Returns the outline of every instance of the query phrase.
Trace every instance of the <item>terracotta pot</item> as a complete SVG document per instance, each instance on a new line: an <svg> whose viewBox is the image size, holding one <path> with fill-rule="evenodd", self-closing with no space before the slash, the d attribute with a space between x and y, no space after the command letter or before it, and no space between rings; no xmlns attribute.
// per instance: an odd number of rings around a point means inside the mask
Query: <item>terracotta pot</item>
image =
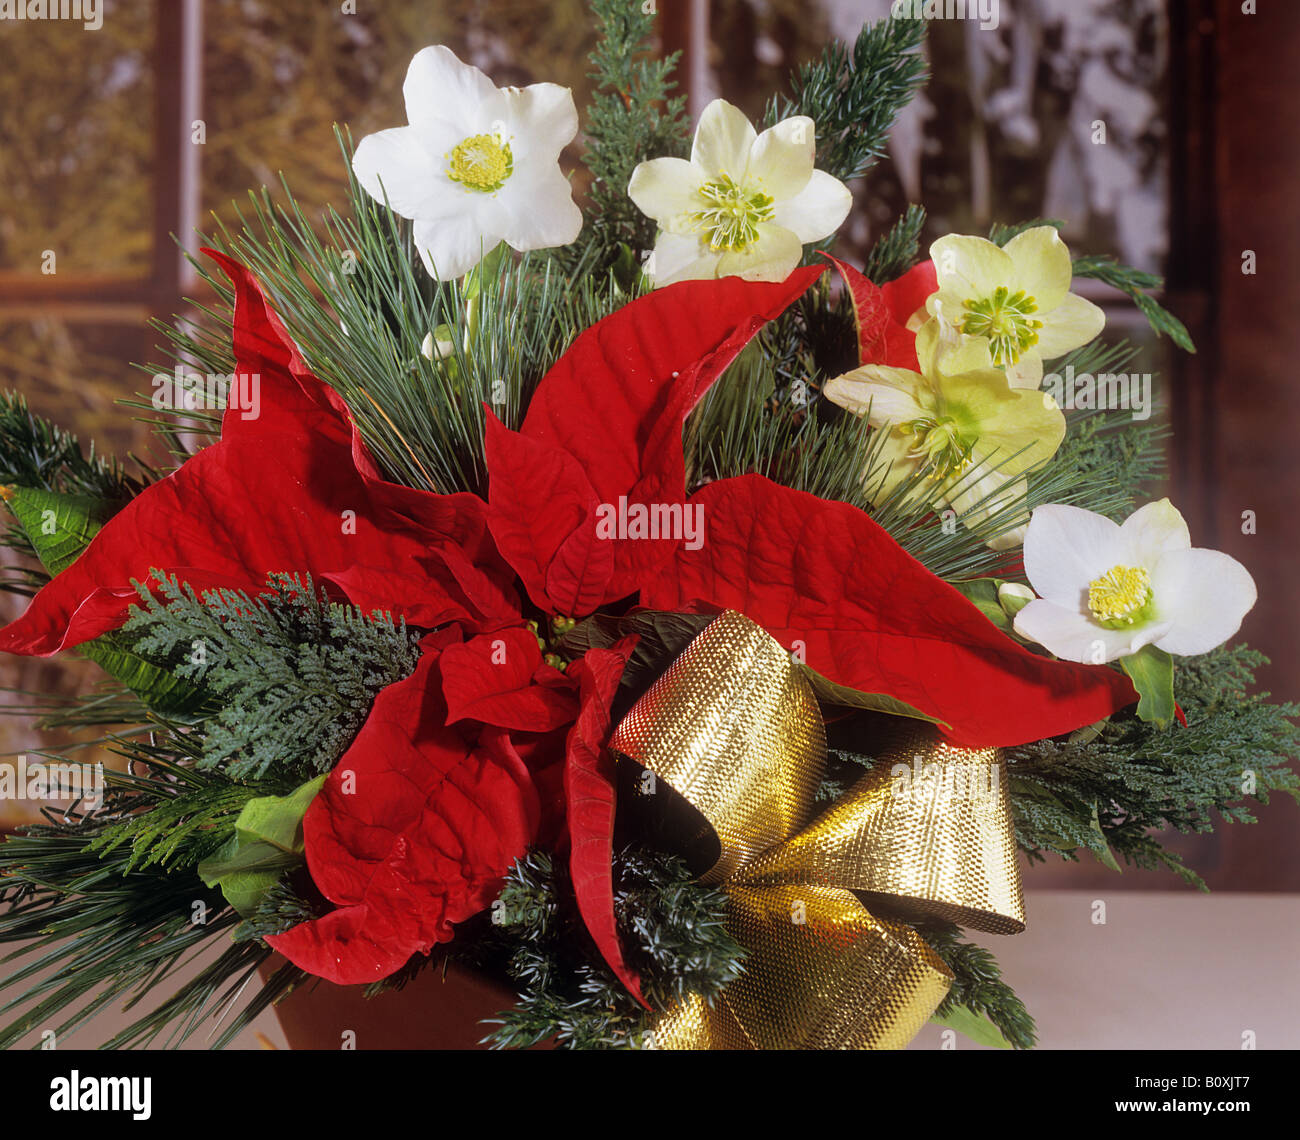
<svg viewBox="0 0 1300 1140"><path fill-rule="evenodd" d="M481 1040L491 1029L480 1023L515 1005L515 993L501 983L449 963L445 976L440 969L428 968L399 991L388 992L367 1000L363 986L339 986L323 981L306 984L273 1007L291 1049L341 1049L350 1031L355 1048L369 1050L449 1050L482 1049ZM278 954L261 968L264 979L285 962Z"/></svg>

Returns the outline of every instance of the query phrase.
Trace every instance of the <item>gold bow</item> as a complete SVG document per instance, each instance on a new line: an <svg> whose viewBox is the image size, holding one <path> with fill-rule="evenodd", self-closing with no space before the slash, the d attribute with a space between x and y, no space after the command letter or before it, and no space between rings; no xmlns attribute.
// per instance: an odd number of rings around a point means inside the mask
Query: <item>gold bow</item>
<svg viewBox="0 0 1300 1140"><path fill-rule="evenodd" d="M743 974L711 1006L698 997L664 1012L653 1027L658 1048L898 1048L912 1039L946 995L953 975L910 926L869 912L933 916L997 934L1024 930L1024 913L1003 761L997 749L967 750L943 744L924 722L906 720L866 775L814 820L813 804L825 764L825 732L810 683L769 633L739 613L728 611L708 625L621 721L609 744L669 786L643 798L669 810L688 804L686 826L676 825L689 859L703 869L702 882L722 885L729 897L727 929L747 951Z"/></svg>

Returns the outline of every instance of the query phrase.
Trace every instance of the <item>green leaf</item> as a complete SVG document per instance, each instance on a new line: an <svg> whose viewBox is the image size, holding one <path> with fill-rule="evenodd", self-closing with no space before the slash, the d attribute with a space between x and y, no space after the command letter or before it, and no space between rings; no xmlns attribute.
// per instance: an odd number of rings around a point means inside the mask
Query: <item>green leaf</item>
<svg viewBox="0 0 1300 1140"><path fill-rule="evenodd" d="M998 595L998 589L1004 580L996 578L979 578L965 581L959 581L950 583L969 600L994 624L1008 634L1012 633L1012 622L1003 608Z"/></svg>
<svg viewBox="0 0 1300 1140"><path fill-rule="evenodd" d="M72 564L116 510L115 505L102 499L76 494L63 494L32 487L6 488L4 495L11 509L26 533L46 570L53 576Z"/></svg>
<svg viewBox="0 0 1300 1140"><path fill-rule="evenodd" d="M1122 873L1122 869L1112 852L1099 819L1098 805L1094 802L1092 806L1090 825L1097 837L1097 843L1091 849L1099 862L1108 868L1118 873Z"/></svg>
<svg viewBox="0 0 1300 1140"><path fill-rule="evenodd" d="M978 1044L1001 1049L1013 1049L1012 1045L998 1028L985 1015L978 1013L966 1006L956 1005L944 1016L935 1015L931 1019L932 1023L956 1030Z"/></svg>
<svg viewBox="0 0 1300 1140"><path fill-rule="evenodd" d="M1174 666L1171 656L1152 645L1146 645L1138 653L1119 659L1123 669L1132 681L1140 696L1137 711L1140 720L1151 722L1162 728L1166 727L1175 715L1175 703L1173 687Z"/></svg>
<svg viewBox="0 0 1300 1140"><path fill-rule="evenodd" d="M907 703L886 694L864 692L832 681L804 664L797 664L796 669L810 684L816 696L821 703L879 712L884 714L922 720L932 724L948 727L947 723L923 713Z"/></svg>
<svg viewBox="0 0 1300 1140"><path fill-rule="evenodd" d="M284 796L259 797L246 803L236 822L234 835L216 854L200 863L197 869L201 879L210 888L220 887L227 900L241 915L248 916L284 873L302 864L304 847L302 821L308 807L327 778L321 775Z"/></svg>
<svg viewBox="0 0 1300 1140"><path fill-rule="evenodd" d="M92 661L136 695L152 710L175 720L190 723L199 720L207 710L207 695L201 687L155 664L131 650L119 634L106 634L77 648L77 652Z"/></svg>

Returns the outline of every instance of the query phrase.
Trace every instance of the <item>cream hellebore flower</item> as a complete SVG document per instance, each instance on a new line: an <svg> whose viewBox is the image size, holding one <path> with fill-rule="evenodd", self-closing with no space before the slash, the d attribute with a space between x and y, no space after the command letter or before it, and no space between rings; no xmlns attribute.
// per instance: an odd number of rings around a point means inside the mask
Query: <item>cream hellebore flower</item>
<svg viewBox="0 0 1300 1140"><path fill-rule="evenodd" d="M1105 326L1101 308L1070 292L1073 260L1054 226L1039 226L1023 232L1001 247L979 236L947 235L930 246L940 288L927 300L927 310L941 321L944 334L943 371L960 372L992 366L1004 369L1012 387L1037 389L1042 382L1044 360L1055 358L1094 339Z"/></svg>
<svg viewBox="0 0 1300 1140"><path fill-rule="evenodd" d="M1034 509L1024 542L1024 570L1039 598L1016 613L1015 631L1068 661L1098 664L1134 654L1148 644L1173 655L1188 656L1205 653L1232 637L1256 600L1256 587L1250 574L1236 559L1215 550L1192 548L1186 522L1166 498L1140 508L1121 525L1093 512L1066 505L1044 505Z"/></svg>
<svg viewBox="0 0 1300 1140"><path fill-rule="evenodd" d="M938 366L940 331L936 321L928 321L917 335L916 348L922 373L880 365L867 365L828 382L823 390L827 398L888 433L878 455L890 466L870 492L876 504L894 494L902 483L923 471L931 485L926 502L951 504L968 527L978 526L1025 495L1025 472L1052 457L1065 437L1065 416L1049 395L1011 388L1005 373L989 366L953 375L942 375ZM1013 518L989 545L1000 550L1019 544L1027 517ZM875 479L875 468L864 477Z"/></svg>
<svg viewBox="0 0 1300 1140"><path fill-rule="evenodd" d="M690 159L660 158L641 163L634 171L627 190L635 205L661 226L648 271L657 287L684 280L734 276L756 281L783 281L801 260L803 245L829 236L845 221L853 200L846 185L815 167L815 121L805 116L789 117L759 135L741 110L720 98L704 108L695 136Z"/></svg>
<svg viewBox="0 0 1300 1140"><path fill-rule="evenodd" d="M571 90L551 83L498 89L481 70L461 62L447 47L435 46L420 50L411 61L403 88L409 126L375 132L361 140L352 163L360 184L379 202L386 197L395 213L414 220L413 240L430 274L443 281L464 275L502 241L520 252L564 245L577 239L583 220L558 161L561 151L577 134L578 118Z"/></svg>

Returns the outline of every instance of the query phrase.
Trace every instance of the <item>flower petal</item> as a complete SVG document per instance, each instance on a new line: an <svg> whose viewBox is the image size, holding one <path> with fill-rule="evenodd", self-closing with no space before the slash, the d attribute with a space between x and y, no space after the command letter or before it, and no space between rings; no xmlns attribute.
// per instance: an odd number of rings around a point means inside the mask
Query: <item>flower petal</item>
<svg viewBox="0 0 1300 1140"><path fill-rule="evenodd" d="M426 148L418 132L409 127L389 129L365 136L358 146L353 158L353 169L362 187L379 202L387 200L395 212L406 218L439 218L459 212L460 206L449 190L449 184L433 152Z"/></svg>
<svg viewBox="0 0 1300 1140"><path fill-rule="evenodd" d="M814 170L803 190L793 197L784 201L778 200L773 213L773 221L794 233L803 244L818 241L836 232L847 217L853 202L852 195L847 186L826 172Z"/></svg>
<svg viewBox="0 0 1300 1140"><path fill-rule="evenodd" d="M430 275L441 281L448 281L464 275L472 269L503 240L504 233L487 229L472 214L464 217L432 220L417 217L413 229L413 241Z"/></svg>
<svg viewBox="0 0 1300 1140"><path fill-rule="evenodd" d="M1041 388L1044 370L1042 357L1034 351L1022 356L1017 363L1005 369L1005 375L1010 386L1015 389L1037 390ZM983 338L978 338L987 346L988 342Z"/></svg>
<svg viewBox="0 0 1300 1140"><path fill-rule="evenodd" d="M761 191L779 202L797 197L807 186L814 173L815 147L815 122L807 116L794 116L780 122L759 134L750 154L744 178L745 189L750 192Z"/></svg>
<svg viewBox="0 0 1300 1140"><path fill-rule="evenodd" d="M918 387L924 385L924 379L913 371L881 365L867 365L826 382L823 393L826 398L856 415L868 417L868 422L877 427L900 424L928 415L929 411L917 401Z"/></svg>
<svg viewBox="0 0 1300 1140"><path fill-rule="evenodd" d="M1245 615L1255 604L1257 592L1253 578L1242 564L1223 552L1193 548L1181 550L1169 550L1152 569L1152 590L1159 619L1172 623L1172 629L1156 642L1158 648L1180 656L1192 656L1205 653L1226 641L1237 632Z"/></svg>
<svg viewBox="0 0 1300 1140"><path fill-rule="evenodd" d="M1041 359L1052 359L1088 343L1101 334L1105 324L1105 314L1097 305L1075 294L1067 294L1059 305L1049 311L1040 310L1039 316L1045 322L1034 350Z"/></svg>
<svg viewBox="0 0 1300 1140"><path fill-rule="evenodd" d="M1168 632L1170 623L1152 623L1142 627L1119 630L1104 629L1081 611L1040 599L1028 604L1015 615L1014 628L1020 635L1041 645L1062 660L1098 665L1132 654Z"/></svg>
<svg viewBox="0 0 1300 1140"><path fill-rule="evenodd" d="M929 251L936 268L938 292L930 297L931 312L938 314L937 304L942 304L944 315L955 324L961 318L961 301L968 298L983 298L992 294L997 287L1010 284L1016 267L1007 252L986 239L962 235L947 235L934 242Z"/></svg>
<svg viewBox="0 0 1300 1140"><path fill-rule="evenodd" d="M1145 505L1130 515L1121 526L1121 535L1125 550L1124 564L1136 567L1153 568L1161 555L1172 550L1185 550L1191 547L1190 533L1181 513L1173 506L1168 497Z"/></svg>
<svg viewBox="0 0 1300 1140"><path fill-rule="evenodd" d="M684 159L667 157L640 163L633 172L627 192L634 203L644 214L657 221L662 228L675 233L692 232L693 228L688 216L702 206L696 194L702 182L699 168Z"/></svg>
<svg viewBox="0 0 1300 1140"><path fill-rule="evenodd" d="M657 289L683 281L715 278L719 276L718 269L720 255L709 248L708 244L695 235L680 235L661 231L658 237L646 271L652 278Z"/></svg>
<svg viewBox="0 0 1300 1140"><path fill-rule="evenodd" d="M523 251L551 248L567 245L578 237L583 223L582 213L573 199L571 185L558 164L550 161L537 168L517 172L501 193L500 202L504 216L503 237L512 248Z"/></svg>
<svg viewBox="0 0 1300 1140"><path fill-rule="evenodd" d="M718 260L718 276L737 276L750 281L778 282L785 280L798 264L802 256L802 242L792 231L772 223L764 223L757 226L758 238L744 249L724 252Z"/></svg>
<svg viewBox="0 0 1300 1140"><path fill-rule="evenodd" d="M1066 428L1064 415L1052 401L1043 399L1039 393L1010 388L1003 374L995 370L967 373L945 379L941 391L945 406L963 428L965 434L977 440L976 454L994 461L1000 472L1008 476L1021 473L1053 456L1063 440Z"/></svg>
<svg viewBox="0 0 1300 1140"><path fill-rule="evenodd" d="M578 116L572 92L569 88L553 83L537 83L521 89L509 88L502 92L506 108L505 123L517 169L522 165L557 161L562 151L577 136Z"/></svg>
<svg viewBox="0 0 1300 1140"><path fill-rule="evenodd" d="M1061 305L1069 291L1072 279L1072 262L1068 248L1054 226L1039 226L1028 230L1011 239L1003 248L1014 264L1014 273L1005 283L1014 291L1023 290L1033 297L1041 312L1054 309Z"/></svg>
<svg viewBox="0 0 1300 1140"><path fill-rule="evenodd" d="M447 47L438 45L422 49L411 60L403 87L408 122L419 130L442 130L449 125L459 131L462 138L489 130L495 121L505 121L507 107L504 95L480 69L464 63Z"/></svg>
<svg viewBox="0 0 1300 1140"><path fill-rule="evenodd" d="M1125 549L1119 525L1099 514L1067 505L1051 504L1034 508L1024 543L1024 562L1026 575L1039 597L1082 614L1085 610L1089 583L1120 562Z"/></svg>
<svg viewBox="0 0 1300 1140"><path fill-rule="evenodd" d="M716 99L705 108L701 115L693 143L691 161L703 169L710 178L725 174L738 182L743 178L748 165L751 150L758 138L755 129L740 109L724 100Z"/></svg>

